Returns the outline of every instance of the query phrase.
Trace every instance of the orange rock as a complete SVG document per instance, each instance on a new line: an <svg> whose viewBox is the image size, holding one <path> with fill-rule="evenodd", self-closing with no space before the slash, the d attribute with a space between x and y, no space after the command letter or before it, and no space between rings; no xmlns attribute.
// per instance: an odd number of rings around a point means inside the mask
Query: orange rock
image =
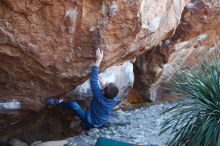
<svg viewBox="0 0 220 146"><path fill-rule="evenodd" d="M135 86L145 100L149 100L154 101L162 98L166 95L167 91L160 87L167 85L172 78L175 73L182 67L186 65L192 65L197 63L199 58L206 54L211 54L214 49L219 48L220 40L220 26L219 28L220 20L220 2L217 0L210 1L208 0L203 0L201 1L197 0L188 4L183 13L180 24L177 28L175 33L173 37L164 41L158 46L138 57L135 64L134 68L135 74Z"/></svg>
<svg viewBox="0 0 220 146"><path fill-rule="evenodd" d="M95 59L95 48L100 47L104 52L104 60L101 66L101 71L103 71L108 67L133 59L137 56L148 50L173 33L179 23L183 9L189 0L90 0L68 0L64 1L56 0L47 0L33 1L25 0L21 1L13 0L4 0L0 2L0 99L18 99L21 103L21 109L13 113L2 115L5 119L9 118L11 122L6 124L3 132L5 136L7 132L15 133L13 128L20 128L20 134L30 138L40 136L44 137L48 131L59 137L62 130L59 117L62 115L46 119L51 114L44 109L47 97L64 95L86 80L90 71L91 66ZM42 132L40 127L49 127L46 132ZM24 121L25 128L15 122ZM55 127L55 131L49 126L48 121ZM31 124L27 127L29 120ZM34 111L42 111L37 113Z"/></svg>
<svg viewBox="0 0 220 146"><path fill-rule="evenodd" d="M32 99L43 104L46 98L50 96L58 96L71 90L85 80L89 73L92 63L95 59L95 50L98 46L103 50L105 56L102 65L102 71L108 67L134 58L145 51L156 45L169 34L169 32L174 31L179 23L182 11L188 1L183 0L177 1L166 0L160 1L154 0L128 1L130 0L98 1L91 0L81 1L77 0L67 1L61 1L57 0L51 1L44 0L40 1L19 1L5 0L0 2L0 75L0 100L5 97L17 95Z"/></svg>

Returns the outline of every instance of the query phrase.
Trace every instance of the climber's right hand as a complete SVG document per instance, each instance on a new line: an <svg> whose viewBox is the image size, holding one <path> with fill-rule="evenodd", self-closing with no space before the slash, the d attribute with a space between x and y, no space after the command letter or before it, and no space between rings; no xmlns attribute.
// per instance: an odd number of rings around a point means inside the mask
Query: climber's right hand
<svg viewBox="0 0 220 146"><path fill-rule="evenodd" d="M98 66L99 66L102 60L103 56L103 51L99 50L101 49L99 47L96 51L96 60L95 65Z"/></svg>

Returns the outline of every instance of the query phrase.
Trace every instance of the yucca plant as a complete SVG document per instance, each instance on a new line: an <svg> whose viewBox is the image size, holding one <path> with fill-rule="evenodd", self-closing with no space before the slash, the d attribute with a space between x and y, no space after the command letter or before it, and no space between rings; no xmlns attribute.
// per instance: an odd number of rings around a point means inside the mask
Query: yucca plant
<svg viewBox="0 0 220 146"><path fill-rule="evenodd" d="M182 69L176 74L175 79L172 80L170 84L170 88L173 94L187 98L186 100L166 111L163 113L172 112L173 115L166 120L162 123L160 135L165 132L172 134L167 146L220 146L220 55L219 51L216 51L214 56L211 57L205 56L199 61L198 65L194 66L189 66Z"/></svg>

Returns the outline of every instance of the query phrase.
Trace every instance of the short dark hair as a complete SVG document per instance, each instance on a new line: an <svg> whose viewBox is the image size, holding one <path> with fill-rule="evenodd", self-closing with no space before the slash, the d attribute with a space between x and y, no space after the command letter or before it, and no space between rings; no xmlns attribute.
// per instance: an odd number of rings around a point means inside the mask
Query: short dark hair
<svg viewBox="0 0 220 146"><path fill-rule="evenodd" d="M112 99L118 95L119 90L117 86L113 83L109 83L104 89L104 93L107 98Z"/></svg>

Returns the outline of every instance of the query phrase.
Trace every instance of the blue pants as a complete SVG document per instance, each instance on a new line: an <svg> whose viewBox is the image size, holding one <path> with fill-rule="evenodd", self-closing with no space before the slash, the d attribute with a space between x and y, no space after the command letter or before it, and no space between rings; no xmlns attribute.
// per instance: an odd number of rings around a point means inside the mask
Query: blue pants
<svg viewBox="0 0 220 146"><path fill-rule="evenodd" d="M88 122L87 119L87 113L82 109L78 103L73 100L65 100L58 104L59 107L70 109L74 111L79 118L80 118L84 125L82 126L86 126L84 127L91 129L89 128L93 128L93 125Z"/></svg>

